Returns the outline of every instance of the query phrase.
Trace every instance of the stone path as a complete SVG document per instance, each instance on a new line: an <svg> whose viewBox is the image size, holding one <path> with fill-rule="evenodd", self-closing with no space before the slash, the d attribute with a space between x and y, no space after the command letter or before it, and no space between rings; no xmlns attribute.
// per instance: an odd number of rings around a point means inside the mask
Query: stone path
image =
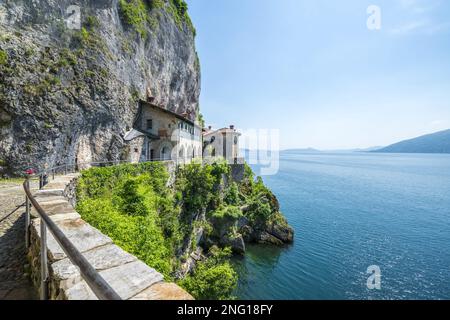
<svg viewBox="0 0 450 320"><path fill-rule="evenodd" d="M25 228L25 222L24 207L20 207L14 214L8 215L16 208L24 203L24 193L21 180L7 182L5 181L0 181L0 300L7 299L21 300L22 299L36 299L37 297L35 290L32 286L28 272L28 267L26 255L24 232ZM37 183L32 182L32 188L37 190Z"/></svg>

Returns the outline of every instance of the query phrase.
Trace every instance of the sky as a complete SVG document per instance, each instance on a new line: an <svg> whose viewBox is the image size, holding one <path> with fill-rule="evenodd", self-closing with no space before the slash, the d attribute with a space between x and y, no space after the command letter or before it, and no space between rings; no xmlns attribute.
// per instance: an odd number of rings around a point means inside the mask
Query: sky
<svg viewBox="0 0 450 320"><path fill-rule="evenodd" d="M190 15L197 30L196 44L201 63L202 83L200 107L207 124L217 128L233 124L242 130L279 129L279 147L283 149L311 147L324 150L384 146L405 139L450 128L450 0L341 0L187 0ZM367 23L380 20L380 29L370 30ZM379 8L379 15L367 11L372 4Z"/></svg>

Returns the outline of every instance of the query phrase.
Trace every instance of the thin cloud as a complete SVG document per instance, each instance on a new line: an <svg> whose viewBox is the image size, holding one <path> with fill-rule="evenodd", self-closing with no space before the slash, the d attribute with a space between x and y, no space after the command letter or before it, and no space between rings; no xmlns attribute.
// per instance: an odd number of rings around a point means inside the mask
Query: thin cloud
<svg viewBox="0 0 450 320"><path fill-rule="evenodd" d="M429 23L425 21L413 21L392 29L390 31L391 34L396 35L406 35L429 26Z"/></svg>
<svg viewBox="0 0 450 320"><path fill-rule="evenodd" d="M421 20L423 21L413 21L397 27L390 29L389 33L396 36L410 35L412 34L433 35L450 30L450 22L440 23L433 23L429 21Z"/></svg>
<svg viewBox="0 0 450 320"><path fill-rule="evenodd" d="M399 0L399 1L401 8L417 14L424 13L431 11L435 9L440 6L441 2L441 0L436 1L432 1L428 0L427 1L419 0Z"/></svg>
<svg viewBox="0 0 450 320"><path fill-rule="evenodd" d="M431 122L430 125L430 126L435 127L445 126L447 125L447 121L443 120L435 120Z"/></svg>
<svg viewBox="0 0 450 320"><path fill-rule="evenodd" d="M402 12L407 14L410 20L388 30L389 33L397 36L413 34L420 34L433 35L440 32L448 30L450 27L450 23L446 22L443 23L435 20L432 16L434 11L441 5L441 1L433 1L413 0L398 0Z"/></svg>

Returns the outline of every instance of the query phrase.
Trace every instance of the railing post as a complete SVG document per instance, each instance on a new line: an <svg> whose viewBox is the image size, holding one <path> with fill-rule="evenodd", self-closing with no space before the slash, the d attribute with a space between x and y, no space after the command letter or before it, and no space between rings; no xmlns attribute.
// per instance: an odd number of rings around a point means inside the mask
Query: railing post
<svg viewBox="0 0 450 320"><path fill-rule="evenodd" d="M48 278L48 272L47 249L47 230L46 225L44 221L41 216L40 226L41 244L40 248L41 268L41 300L48 300L48 290L47 286Z"/></svg>
<svg viewBox="0 0 450 320"><path fill-rule="evenodd" d="M25 217L25 240L26 248L28 249L30 245L30 233L29 235L30 227L29 229L30 223L30 201L27 195L25 195L26 214ZM27 176L27 180L26 182L28 189L29 187L29 179Z"/></svg>

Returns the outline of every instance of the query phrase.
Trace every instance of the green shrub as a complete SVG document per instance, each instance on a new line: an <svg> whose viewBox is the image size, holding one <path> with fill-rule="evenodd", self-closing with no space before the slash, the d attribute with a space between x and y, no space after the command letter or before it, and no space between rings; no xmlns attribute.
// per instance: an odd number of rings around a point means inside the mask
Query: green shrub
<svg viewBox="0 0 450 320"><path fill-rule="evenodd" d="M84 27L83 26L80 32L81 38L81 40L85 43L89 42L90 38L90 34L88 30Z"/></svg>
<svg viewBox="0 0 450 320"><path fill-rule="evenodd" d="M74 66L78 63L76 55L66 48L65 48L61 51L60 56L60 58L58 64L60 66L65 67L70 66L68 65Z"/></svg>
<svg viewBox="0 0 450 320"><path fill-rule="evenodd" d="M278 204L275 197L260 179L254 180L252 170L247 168L246 177L243 182L238 184L230 181L230 167L224 162L207 165L193 163L178 168L174 186L168 186L169 175L164 164L157 162L150 162L136 165L132 164L94 168L83 171L78 182L77 193L77 210L86 221L113 239L115 243L165 275L166 279L173 279L181 263L186 261L187 255L180 256L185 248L195 249L197 243L191 239L195 229L204 228L206 237L215 240L225 235L231 238L240 235L236 223L244 214L252 224L260 226L271 222L286 223L284 217L276 210ZM231 249L219 249L213 245L206 260L198 263L193 273L178 283L198 299L230 299L237 282L237 276L229 262ZM193 221L201 213L206 213L206 220ZM246 207L245 214L241 210L241 206ZM228 178L225 185L224 177Z"/></svg>
<svg viewBox="0 0 450 320"><path fill-rule="evenodd" d="M94 71L90 70L86 70L84 73L84 77L89 78L93 78L97 75L96 74Z"/></svg>
<svg viewBox="0 0 450 320"><path fill-rule="evenodd" d="M136 256L150 266L164 274L166 278L170 279L174 270L174 262L175 248L179 245L180 235L175 232L177 228L175 220L178 212L174 208L173 203L167 203L166 199L169 192L166 186L168 174L164 166L159 163L145 163L147 164L134 165L130 164L99 168L93 168L83 171L78 183L77 192L77 210L87 222L112 238L117 245ZM172 213L175 217L169 217Z"/></svg>
<svg viewBox="0 0 450 320"><path fill-rule="evenodd" d="M246 217L252 222L256 224L266 223L273 213L268 203L265 203L258 199L254 199L250 204L248 209L246 213Z"/></svg>
<svg viewBox="0 0 450 320"><path fill-rule="evenodd" d="M196 299L207 300L225 300L233 298L232 294L236 287L238 278L235 271L227 260L231 255L231 250L228 248L223 250L213 247L210 252L210 257L205 261L198 263L194 273L178 283L193 295Z"/></svg>
<svg viewBox="0 0 450 320"><path fill-rule="evenodd" d="M86 27L92 30L100 26L100 22L97 17L93 15L89 15L86 19Z"/></svg>
<svg viewBox="0 0 450 320"><path fill-rule="evenodd" d="M232 182L229 187L225 190L224 200L227 205L230 205L235 206L239 205L240 200L239 191L237 183L233 182Z"/></svg>
<svg viewBox="0 0 450 320"><path fill-rule="evenodd" d="M183 0L171 0L172 3L175 7L178 15L180 16L184 16L187 12L188 7L187 3Z"/></svg>
<svg viewBox="0 0 450 320"><path fill-rule="evenodd" d="M132 27L144 38L147 36L146 26L147 18L148 13L146 5L143 0L119 0L120 10L125 22Z"/></svg>
<svg viewBox="0 0 450 320"><path fill-rule="evenodd" d="M171 250L166 246L166 242L160 229L156 223L157 218L154 213L145 217L123 214L113 206L110 200L106 199L98 199L94 200L88 199L84 199L77 204L77 209L86 221L113 239L115 243L126 251L136 256L150 266L162 273L166 278L170 279L172 270L171 261Z"/></svg>
<svg viewBox="0 0 450 320"><path fill-rule="evenodd" d="M203 117L202 113L198 113L197 117L197 121L198 121L200 126L203 128L205 127L205 123L204 116ZM198 59L198 54L196 57L196 62Z"/></svg>
<svg viewBox="0 0 450 320"><path fill-rule="evenodd" d="M171 13L178 27L181 29L183 28L183 23L187 23L186 24L193 34L195 38L196 35L196 31L191 19L190 18L188 14L188 7L187 3L183 0L170 0L169 12Z"/></svg>
<svg viewBox="0 0 450 320"><path fill-rule="evenodd" d="M150 8L151 10L155 10L164 8L164 1L162 0L150 0Z"/></svg>
<svg viewBox="0 0 450 320"><path fill-rule="evenodd" d="M216 219L220 219L235 220L239 219L242 215L242 214L241 210L237 207L231 206L227 206L225 207L221 207L217 210L212 213L212 217Z"/></svg>
<svg viewBox="0 0 450 320"><path fill-rule="evenodd" d="M29 58L34 55L35 52L33 48L29 47L31 48L27 48L25 51L25 55L28 59Z"/></svg>
<svg viewBox="0 0 450 320"><path fill-rule="evenodd" d="M8 61L8 57L7 53L3 50L0 50L0 65L6 65Z"/></svg>
<svg viewBox="0 0 450 320"><path fill-rule="evenodd" d="M207 207L213 196L213 189L215 178L212 174L212 166L202 166L202 164L197 163L193 163L180 168L177 174L176 189L179 193L178 196L179 200L183 202L184 211L193 213L198 212Z"/></svg>
<svg viewBox="0 0 450 320"><path fill-rule="evenodd" d="M137 178L129 178L124 181L121 185L117 194L119 201L118 200L120 211L129 215L136 216L146 216L149 212L145 202L145 196L138 190L140 186L139 182Z"/></svg>
<svg viewBox="0 0 450 320"><path fill-rule="evenodd" d="M59 77L55 76L50 76L46 78L46 82L47 80L49 84L51 86L56 86L61 84L61 81Z"/></svg>

